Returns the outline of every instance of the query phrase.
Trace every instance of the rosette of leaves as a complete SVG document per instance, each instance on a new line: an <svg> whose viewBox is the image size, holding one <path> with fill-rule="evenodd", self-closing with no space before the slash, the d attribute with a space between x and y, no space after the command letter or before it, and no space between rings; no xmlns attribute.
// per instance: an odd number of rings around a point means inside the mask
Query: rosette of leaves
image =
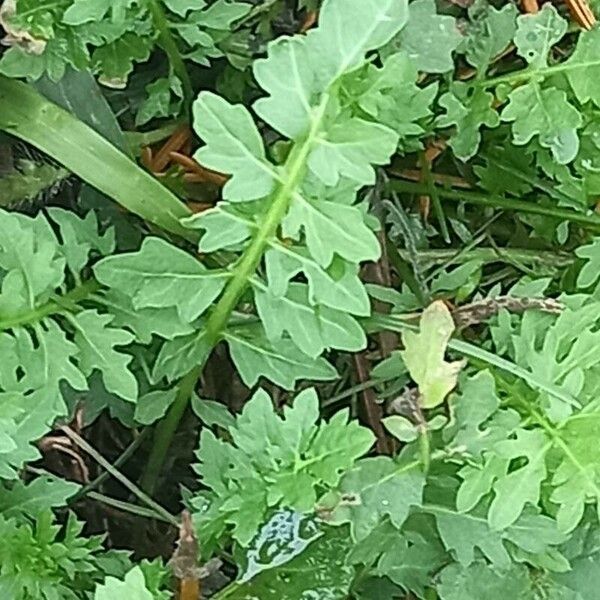
<svg viewBox="0 0 600 600"><path fill-rule="evenodd" d="M408 15L406 2L327 0L320 11L319 26L304 35L284 37L269 45L267 57L254 62L254 76L266 95L255 102L252 109L263 122L282 136L276 152L267 148L251 112L210 92L202 92L194 104L195 129L205 144L195 156L202 165L230 175L218 206L186 221L186 226L203 231L199 251L221 262L222 268L206 269L190 256L178 258L161 277L154 274L158 260L179 256L176 249L156 239L148 239L138 252L106 258L94 270L99 282L130 297L135 307L172 307L197 330L163 345L153 369L154 379L176 380L202 361L219 340L225 340L245 384L253 385L261 375L290 390L299 378L327 379L335 376L335 370L320 356L328 349L355 351L364 348L367 339L357 319L370 314L369 298L359 276L360 263L377 259L380 249L371 221L357 195L358 189L375 181L374 166L387 163L396 149L405 124L386 114L385 94L395 90L383 81L377 89L379 75L365 66L368 54L386 43L405 26ZM409 95L414 93L415 72L399 58L391 55L392 71L406 75ZM352 79L374 78L376 88L363 89Z"/></svg>

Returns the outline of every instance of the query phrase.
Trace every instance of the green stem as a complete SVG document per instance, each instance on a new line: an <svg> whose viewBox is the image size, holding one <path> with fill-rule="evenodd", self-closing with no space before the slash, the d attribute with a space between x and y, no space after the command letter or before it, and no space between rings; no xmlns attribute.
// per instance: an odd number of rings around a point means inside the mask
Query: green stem
<svg viewBox="0 0 600 600"><path fill-rule="evenodd" d="M28 312L0 321L0 331L6 330L36 323L54 314L62 314L68 311L59 302L53 301L49 302ZM100 289L100 284L94 280L90 280L73 289L60 299L68 304L76 304L82 301Z"/></svg>
<svg viewBox="0 0 600 600"><path fill-rule="evenodd" d="M170 30L168 21L164 11L158 0L148 0L148 8L151 14L154 25L160 36L160 43L168 58L173 70L182 83L184 98L184 104L188 113L194 96L192 84L185 64L176 42Z"/></svg>
<svg viewBox="0 0 600 600"><path fill-rule="evenodd" d="M548 206L542 206L532 202L487 195L475 192L453 190L439 186L437 192L439 196L446 199L469 204L540 215L570 221L600 231L600 217L578 213L574 211ZM419 184L395 179L388 184L393 191L415 194L426 194L430 192L427 187Z"/></svg>
<svg viewBox="0 0 600 600"><path fill-rule="evenodd" d="M207 348L213 348L218 343L240 298L249 284L249 280L255 272L270 242L287 212L290 201L305 173L307 160L317 137L328 101L328 95L325 94L313 117L310 131L304 140L297 143L289 154L284 170L285 178L275 191L264 219L233 271L233 275L207 320L205 338ZM189 401L195 383L202 371L205 360L184 378L177 398L156 430L155 440L141 484L142 488L149 493L153 490L175 433ZM190 390L189 381L193 382ZM208 357L209 351L204 355Z"/></svg>
<svg viewBox="0 0 600 600"><path fill-rule="evenodd" d="M523 69L493 78L473 82L471 86L489 88L504 83L513 83L528 80L534 78L540 78L540 79L567 71L579 69L589 69L600 66L600 60L599 59L573 64L566 61L562 63L544 68L538 69L531 69L529 68Z"/></svg>
<svg viewBox="0 0 600 600"><path fill-rule="evenodd" d="M196 383L201 373L203 365L198 365L181 380L176 397L167 414L157 426L153 439L154 443L139 486L150 496L154 493L164 461L178 426L186 410L189 401L194 391Z"/></svg>

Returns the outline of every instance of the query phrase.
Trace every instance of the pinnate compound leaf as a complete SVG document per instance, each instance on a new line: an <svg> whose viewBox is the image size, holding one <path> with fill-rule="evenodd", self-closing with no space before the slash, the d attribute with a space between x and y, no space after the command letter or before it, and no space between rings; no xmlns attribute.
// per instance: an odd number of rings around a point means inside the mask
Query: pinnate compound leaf
<svg viewBox="0 0 600 600"><path fill-rule="evenodd" d="M269 507L280 507L305 512L313 511L317 498L317 490L336 487L344 470L350 469L356 460L367 452L374 442L373 433L354 422L348 423L347 411L336 414L329 423L318 423L318 400L314 390L306 390L297 397L292 407L285 407L282 417L276 414L268 394L261 390L252 397L229 430L231 443L219 440L206 428L202 432L198 456L200 464L197 468L204 486L211 490L208 499L208 509L197 515L201 535L228 524L233 526L232 536L243 546L247 546L257 533Z"/></svg>
<svg viewBox="0 0 600 600"><path fill-rule="evenodd" d="M442 403L449 392L455 387L459 371L464 365L463 360L451 363L445 361L444 357L448 343L455 327L450 311L442 301L435 301L424 311L420 321L420 329L419 333L408 331L403 332L402 338L405 349L401 352L401 356L408 369L413 380L418 384L422 407L433 408Z"/></svg>
<svg viewBox="0 0 600 600"><path fill-rule="evenodd" d="M366 53L383 45L405 24L408 16L406 0L347 0L343 2L327 0L320 11L319 26L303 37L283 38L270 44L267 58L255 61L253 69L256 80L269 95L255 102L254 108L258 115L275 129L294 141L309 131L315 118L314 109L322 101L321 96L341 75L360 66Z"/></svg>
<svg viewBox="0 0 600 600"><path fill-rule="evenodd" d="M229 330L223 335L229 346L230 353L244 383L249 386L255 385L262 376L288 390L293 390L299 379L328 380L335 378L337 374L336 370L325 359L317 357L313 358L305 354L290 340L283 338L274 345L270 342L260 327L252 327L248 326Z"/></svg>
<svg viewBox="0 0 600 600"><path fill-rule="evenodd" d="M523 145L528 143L537 136L542 147L550 149L555 160L560 164L566 164L572 161L576 157L579 147L579 141L577 130L582 124L582 116L576 108L568 102L566 93L562 90L552 88L542 89L536 81L519 87L509 94L509 103L502 112L502 120L512 122L513 141L517 145Z"/></svg>
<svg viewBox="0 0 600 600"><path fill-rule="evenodd" d="M517 18L517 29L514 39L518 54L524 58L529 64L536 68L542 68L548 66L548 56L552 46L562 38L567 30L567 21L560 16L554 6L546 3L538 13L522 15Z"/></svg>
<svg viewBox="0 0 600 600"><path fill-rule="evenodd" d="M135 309L175 307L183 321L191 322L201 315L212 303L220 293L230 275L220 270L208 270L193 256L159 238L150 237L145 239L139 251L111 256L100 261L94 268L95 277L103 284L129 296Z"/></svg>
<svg viewBox="0 0 600 600"><path fill-rule="evenodd" d="M105 583L97 587L93 600L153 600L154 598L151 592L147 589L143 572L139 566L134 568L126 574L123 581L113 577L107 577Z"/></svg>

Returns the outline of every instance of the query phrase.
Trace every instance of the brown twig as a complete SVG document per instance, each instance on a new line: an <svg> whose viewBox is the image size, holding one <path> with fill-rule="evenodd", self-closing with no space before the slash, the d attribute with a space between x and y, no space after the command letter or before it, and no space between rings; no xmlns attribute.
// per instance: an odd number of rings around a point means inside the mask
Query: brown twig
<svg viewBox="0 0 600 600"><path fill-rule="evenodd" d="M591 9L587 0L565 0L572 17L579 25L585 29L590 30L593 28L597 21L595 15Z"/></svg>
<svg viewBox="0 0 600 600"><path fill-rule="evenodd" d="M376 448L378 453L383 454L390 454L392 449L381 420L383 416L383 408L377 401L376 394L372 388L363 390L361 406L364 420L372 430L376 437ZM369 373L368 360L364 351L353 356L353 360L355 367L356 376L359 383L364 383L369 380Z"/></svg>
<svg viewBox="0 0 600 600"><path fill-rule="evenodd" d="M167 167L171 160L171 153L181 150L188 142L191 138L191 132L188 126L184 125L177 130L160 149L153 158L150 170L156 173L161 172Z"/></svg>
<svg viewBox="0 0 600 600"><path fill-rule="evenodd" d="M177 151L172 151L170 154L170 159L175 163L179 165L187 171L188 173L196 175L197 180L203 182L212 184L218 187L222 187L227 181L228 177L220 173L207 169L199 164L196 160Z"/></svg>

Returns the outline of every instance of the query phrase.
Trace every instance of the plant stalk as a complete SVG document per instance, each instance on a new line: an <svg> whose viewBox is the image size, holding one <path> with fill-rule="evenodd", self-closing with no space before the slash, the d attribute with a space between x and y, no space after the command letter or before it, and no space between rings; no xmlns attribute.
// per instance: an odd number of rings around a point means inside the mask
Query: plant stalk
<svg viewBox="0 0 600 600"><path fill-rule="evenodd" d="M556 207L546 207L532 202L487 195L475 192L459 191L439 186L437 190L438 195L442 198L458 202L526 213L551 217L576 223L596 231L600 231L600 216L588 215L569 210ZM429 191L427 187L422 185L400 180L393 180L388 184L390 189L395 191L416 194L427 194Z"/></svg>
<svg viewBox="0 0 600 600"><path fill-rule="evenodd" d="M240 298L248 287L250 279L256 270L270 241L276 236L278 227L286 214L292 197L305 173L307 160L317 137L329 98L326 93L314 115L310 130L305 139L297 143L291 151L286 162L285 179L277 188L261 226L256 231L249 245L242 254L222 295L212 311L206 323L206 343L209 348L214 348L219 341ZM162 421L157 427L152 450L141 483L142 489L151 495L155 486L174 435L187 406L196 382L204 367L204 361L192 370L182 381L177 398ZM189 381L193 381L190 389Z"/></svg>
<svg viewBox="0 0 600 600"><path fill-rule="evenodd" d="M164 11L158 0L149 0L147 5L152 17L154 25L160 36L159 41L168 58L174 72L182 83L184 98L184 105L187 114L190 110L194 95L191 80L183 59L176 42L170 30L168 21Z"/></svg>

